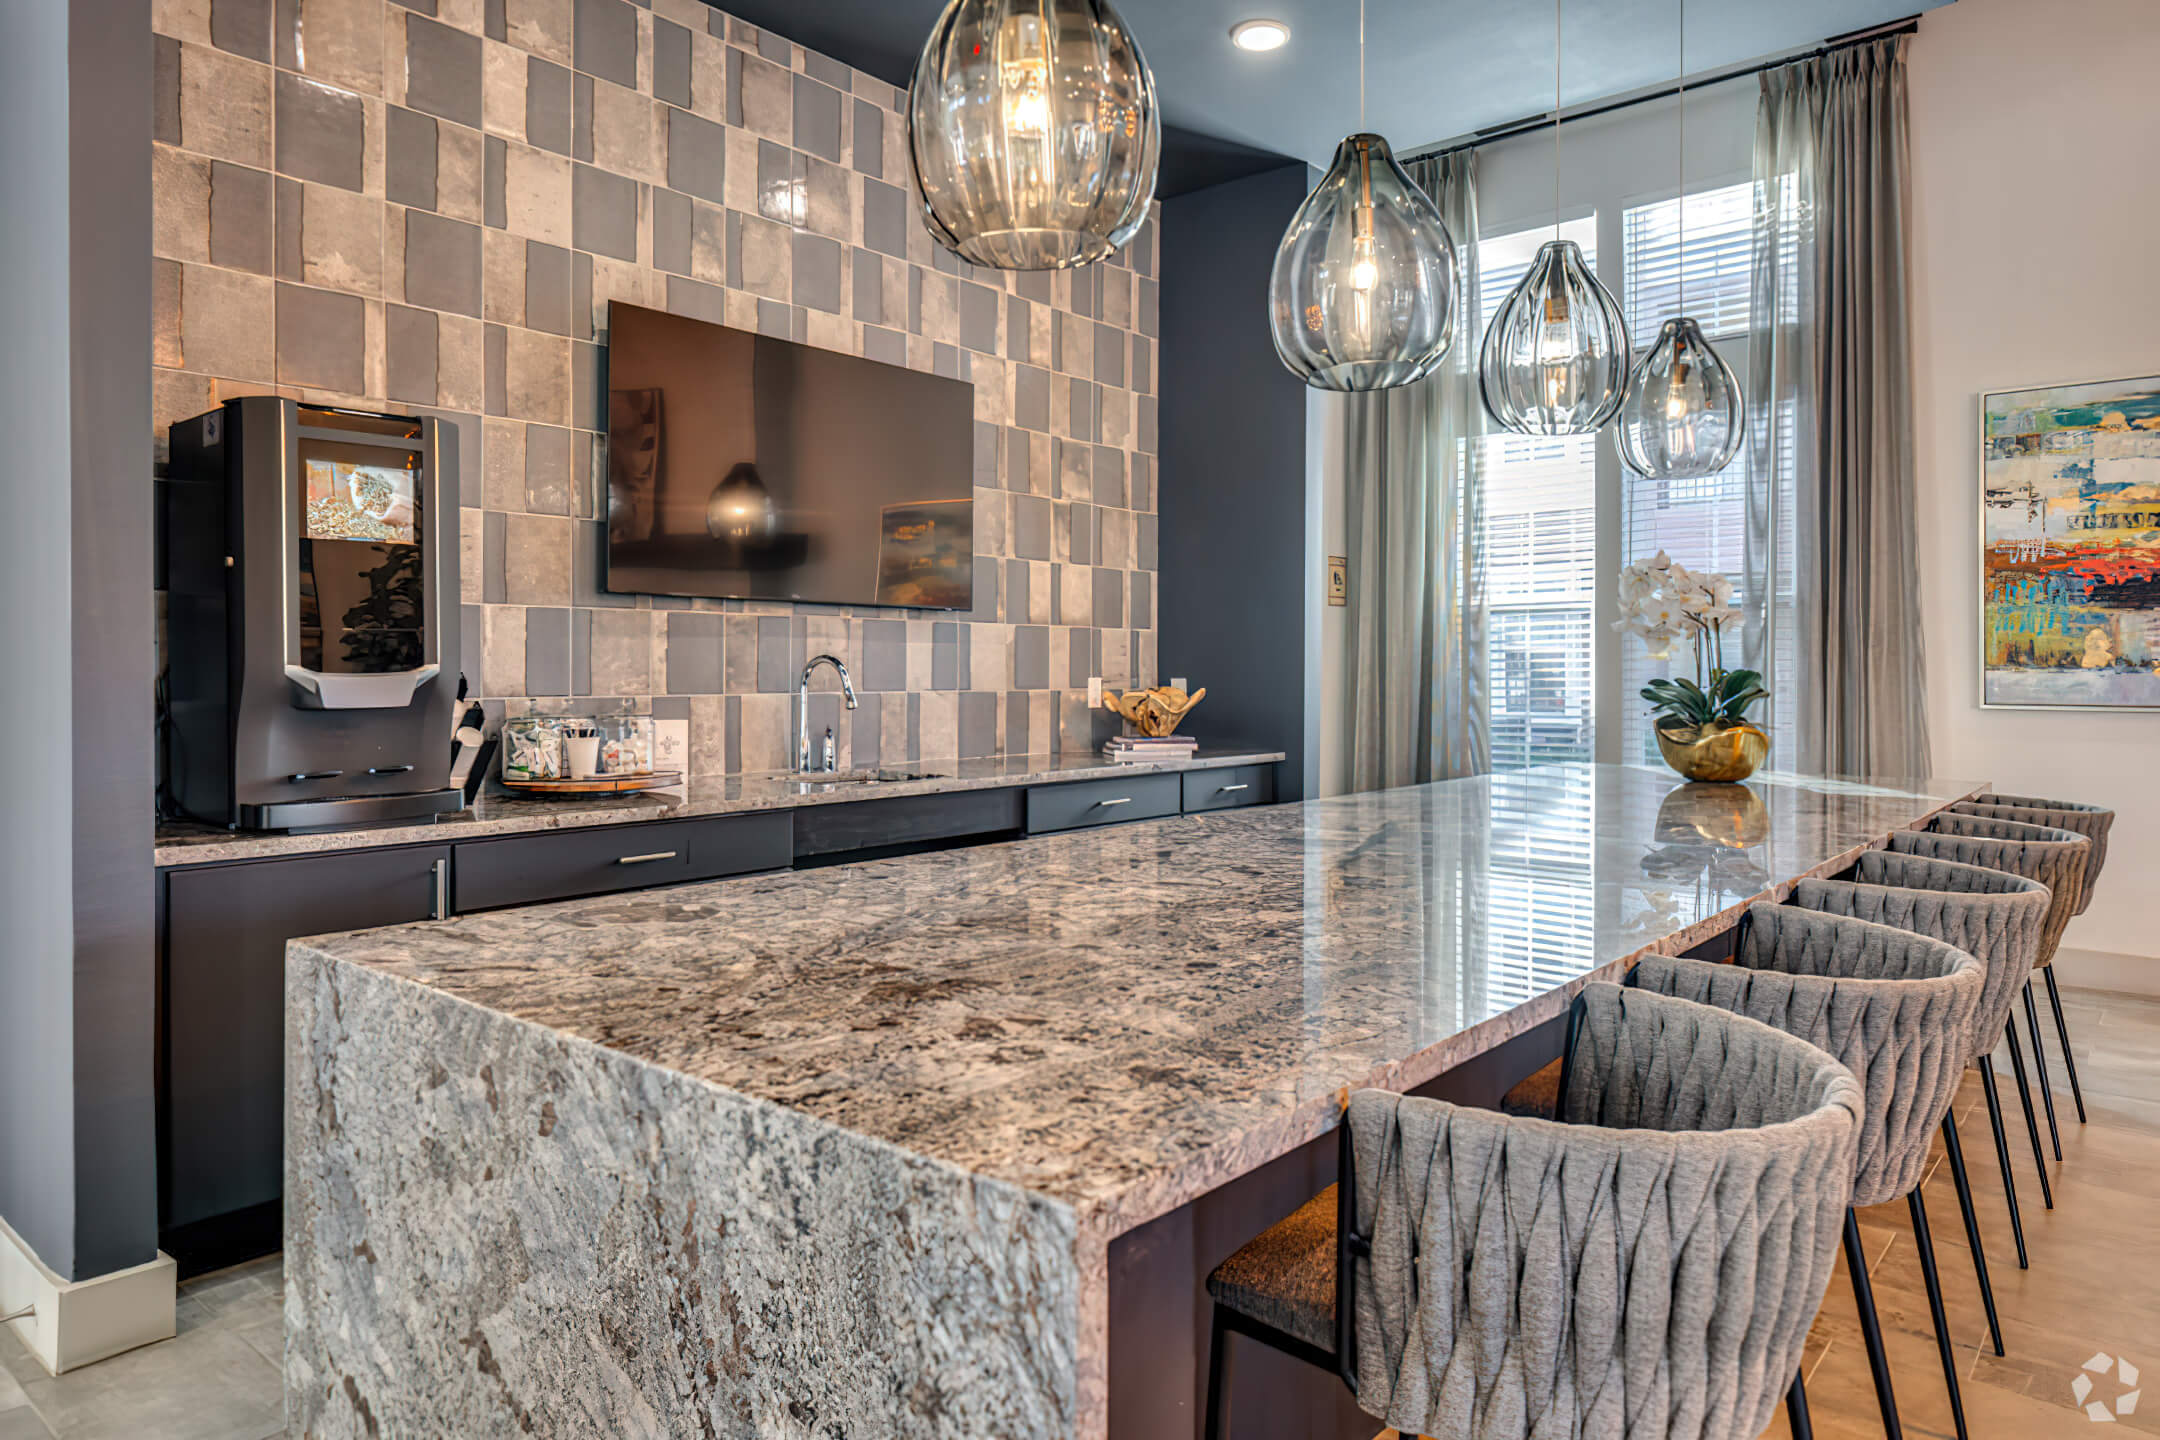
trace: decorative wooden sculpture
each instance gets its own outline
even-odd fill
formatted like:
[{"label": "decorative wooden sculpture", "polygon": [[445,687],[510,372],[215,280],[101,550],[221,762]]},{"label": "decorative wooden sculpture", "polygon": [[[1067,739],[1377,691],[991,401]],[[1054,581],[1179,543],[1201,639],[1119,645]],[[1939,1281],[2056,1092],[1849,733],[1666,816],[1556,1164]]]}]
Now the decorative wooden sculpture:
[{"label": "decorative wooden sculpture", "polygon": [[1120,715],[1143,736],[1160,737],[1171,735],[1182,720],[1207,694],[1205,686],[1188,694],[1175,687],[1161,687],[1156,689],[1126,692],[1121,695],[1105,689],[1102,700],[1103,707]]}]

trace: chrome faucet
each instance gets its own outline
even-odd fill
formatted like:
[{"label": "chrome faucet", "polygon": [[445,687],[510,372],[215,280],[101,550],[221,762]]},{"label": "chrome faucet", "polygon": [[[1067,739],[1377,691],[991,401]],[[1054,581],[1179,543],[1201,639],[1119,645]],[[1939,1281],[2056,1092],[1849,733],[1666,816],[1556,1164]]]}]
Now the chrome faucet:
[{"label": "chrome faucet", "polygon": [[798,732],[796,751],[796,768],[799,773],[818,771],[831,772],[837,769],[836,754],[827,746],[818,766],[813,768],[808,714],[809,688],[813,673],[822,665],[830,665],[838,675],[847,710],[858,709],[858,701],[846,664],[831,654],[822,654],[811,659],[802,672],[797,698]]}]

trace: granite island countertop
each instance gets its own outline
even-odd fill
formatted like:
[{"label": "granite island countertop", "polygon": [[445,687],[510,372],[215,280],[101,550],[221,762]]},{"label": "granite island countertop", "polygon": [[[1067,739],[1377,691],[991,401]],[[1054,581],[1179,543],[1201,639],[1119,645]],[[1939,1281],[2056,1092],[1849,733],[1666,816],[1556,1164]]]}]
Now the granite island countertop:
[{"label": "granite island countertop", "polygon": [[536,797],[491,787],[470,807],[418,823],[306,833],[241,832],[188,822],[159,825],[153,863],[160,868],[600,826],[1063,782],[1127,775],[1269,763],[1284,760],[1284,752],[1204,748],[1188,759],[1135,762],[1113,762],[1091,752],[922,761],[904,768],[919,778],[850,785],[786,772],[695,777],[672,789],[613,796]]},{"label": "granite island countertop", "polygon": [[[1040,837],[1014,843],[487,914],[293,944],[294,1074],[358,1067],[344,1082],[291,1097],[288,1134],[307,1132],[325,1104],[349,1127],[360,1105],[385,1105],[385,1135],[415,1123],[402,1107],[431,1028],[486,1017],[497,1039],[528,1034],[556,1067],[588,1054],[613,1072],[746,1106],[785,1164],[747,1151],[734,1163],[784,1173],[800,1141],[769,1138],[801,1122],[826,1138],[799,1150],[827,1157],[844,1142],[886,1193],[919,1162],[974,1189],[950,1214],[980,1216],[990,1194],[1018,1214],[991,1246],[959,1220],[935,1242],[967,1254],[966,1287],[1023,1296],[1030,1346],[1052,1325],[1038,1408],[1074,1434],[1102,1435],[1108,1242],[1328,1130],[1344,1087],[1410,1088],[1560,1013],[1584,981],[1618,975],[1642,952],[1698,944],[1805,876],[1825,874],[1983,786],[1953,781],[1871,783],[1766,775],[1743,787],[1684,786],[1671,774],[1640,767],[1562,766],[1385,792]],[[294,1245],[315,1277],[346,1263],[308,1231],[343,1194],[312,1194],[303,1175]],[[793,1376],[775,1359],[747,1387],[832,1386],[831,1366],[863,1362],[875,1339]],[[540,1134],[572,1104],[554,1082]],[[496,1062],[485,1081],[490,1114],[510,1065]],[[366,1209],[363,1227],[389,1224],[387,1192]],[[1014,1252],[1027,1256],[1025,1284],[1002,1268]],[[384,1057],[370,1061],[369,1026],[383,1027]],[[585,1169],[631,1163],[613,1151]],[[352,1142],[322,1131],[325,1154]],[[1069,1275],[1042,1259],[1069,1253]]]}]

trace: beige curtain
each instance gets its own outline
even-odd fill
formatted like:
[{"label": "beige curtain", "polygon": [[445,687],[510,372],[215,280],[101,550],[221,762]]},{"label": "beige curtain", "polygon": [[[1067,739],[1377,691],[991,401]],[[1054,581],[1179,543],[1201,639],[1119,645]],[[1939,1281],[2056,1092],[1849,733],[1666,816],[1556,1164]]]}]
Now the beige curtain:
[{"label": "beige curtain", "polygon": [[1347,559],[1349,563],[1347,683],[1344,772],[1351,790],[1380,789],[1482,772],[1489,768],[1483,604],[1479,586],[1480,491],[1477,438],[1482,415],[1477,388],[1476,154],[1468,151],[1409,163],[1410,176],[1433,197],[1457,247],[1458,261],[1454,341],[1441,370],[1420,383],[1392,390],[1345,397],[1344,454]]},{"label": "beige curtain", "polygon": [[1750,629],[1752,656],[1773,682],[1772,722],[1795,769],[1815,773],[1915,778],[1930,775],[1918,596],[1907,273],[1909,160],[1905,58],[1909,36],[1894,36],[1769,71],[1762,78],[1755,155],[1756,211],[1751,396],[1752,539],[1749,593],[1764,598]]}]

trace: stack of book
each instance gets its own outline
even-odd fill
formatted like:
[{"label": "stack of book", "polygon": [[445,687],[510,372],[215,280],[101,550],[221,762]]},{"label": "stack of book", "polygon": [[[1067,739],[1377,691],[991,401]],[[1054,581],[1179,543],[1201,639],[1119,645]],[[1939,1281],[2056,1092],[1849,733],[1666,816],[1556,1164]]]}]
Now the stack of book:
[{"label": "stack of book", "polygon": [[1102,753],[1109,760],[1130,763],[1192,758],[1198,747],[1197,741],[1189,736],[1174,735],[1157,737],[1137,735],[1119,735],[1105,742]]}]

